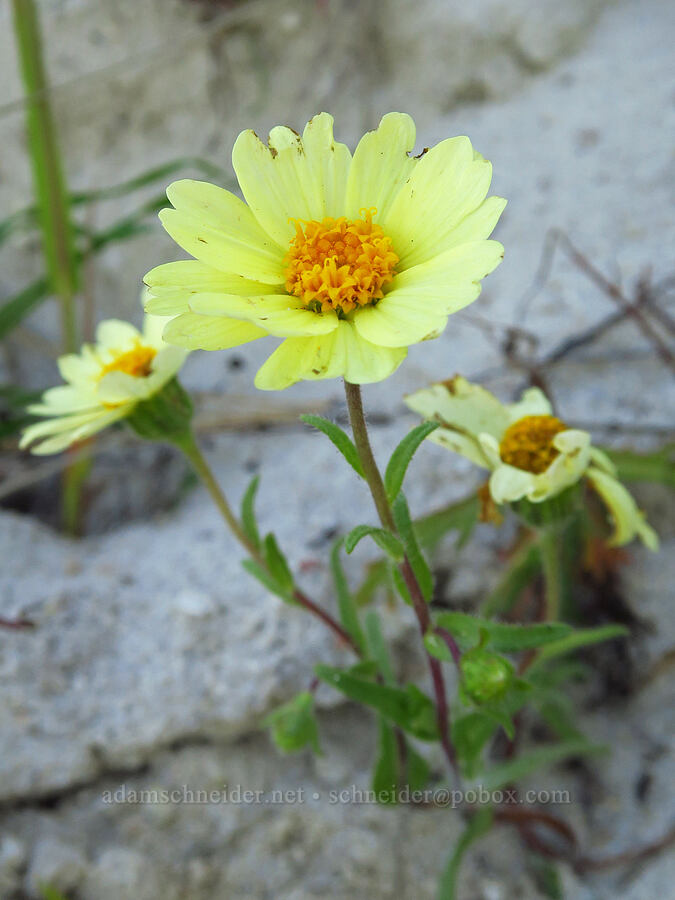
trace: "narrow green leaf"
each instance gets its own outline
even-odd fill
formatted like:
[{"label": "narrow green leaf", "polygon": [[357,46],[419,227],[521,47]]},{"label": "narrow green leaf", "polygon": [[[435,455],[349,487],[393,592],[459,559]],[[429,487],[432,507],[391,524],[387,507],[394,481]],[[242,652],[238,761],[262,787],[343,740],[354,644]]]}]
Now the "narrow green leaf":
[{"label": "narrow green leaf", "polygon": [[539,768],[551,766],[567,758],[586,755],[595,755],[608,752],[608,748],[603,745],[595,744],[583,739],[576,739],[546,746],[538,747],[503,763],[494,766],[479,776],[480,783],[488,790],[494,790],[511,783],[517,782]]},{"label": "narrow green leaf", "polygon": [[394,518],[398,532],[402,539],[406,554],[420,587],[425,601],[430,602],[433,592],[433,577],[430,569],[420,549],[410,515],[406,499],[404,493],[399,493],[392,507]]},{"label": "narrow green leaf", "polygon": [[293,603],[294,601],[291,594],[268,572],[254,560],[250,559],[244,559],[242,563],[243,568],[251,575],[255,578],[268,590],[286,602]]},{"label": "narrow green leaf", "polygon": [[411,791],[415,791],[422,790],[428,784],[431,772],[430,767],[426,760],[415,749],[409,741],[406,741],[406,779]]},{"label": "narrow green leaf", "polygon": [[525,545],[514,555],[493,591],[486,600],[481,610],[482,614],[487,618],[497,613],[506,614],[511,610],[526,587],[531,583],[541,570],[541,561],[538,547],[535,541]]},{"label": "narrow green leaf", "polygon": [[561,639],[543,648],[529,668],[528,674],[532,674],[541,666],[551,660],[586,646],[629,635],[629,630],[622,625],[607,625],[593,628],[576,630]]},{"label": "narrow green leaf", "polygon": [[611,461],[616,467],[619,480],[630,482],[649,482],[662,484],[675,489],[675,442],[670,442],[658,450],[645,454],[629,450],[617,450],[609,448],[602,448]]},{"label": "narrow green leaf", "polygon": [[542,894],[550,900],[564,900],[565,895],[559,872],[552,861],[538,854],[530,857],[529,862],[529,867],[533,878],[537,887]]},{"label": "narrow green leaf", "polygon": [[422,740],[436,740],[438,736],[435,709],[431,700],[413,684],[408,684],[405,689],[377,683],[356,677],[343,670],[323,665],[316,665],[315,670],[318,677],[352,699],[376,709],[390,721]]},{"label": "narrow green leaf", "polygon": [[357,589],[354,596],[357,607],[364,606],[372,602],[378,589],[382,587],[389,587],[389,565],[387,559],[380,559],[366,566],[366,574],[363,581]]},{"label": "narrow green leaf", "polygon": [[444,508],[421,518],[415,521],[415,529],[420,545],[427,549],[431,549],[450,531],[459,531],[458,545],[462,545],[471,534],[478,521],[481,506],[475,493],[466,498],[451,504]]},{"label": "narrow green leaf", "polygon": [[246,535],[256,548],[260,548],[261,542],[255,512],[255,499],[259,485],[260,477],[256,475],[250,482],[243,496],[241,504],[241,521],[242,527]]},{"label": "narrow green leaf", "polygon": [[271,533],[264,538],[264,554],[271,576],[280,586],[286,595],[292,595],[294,588],[294,578],[285,557],[279,547],[273,534]]},{"label": "narrow green leaf", "polygon": [[400,492],[407,469],[416,451],[424,439],[439,426],[436,422],[424,422],[407,434],[395,449],[390,459],[385,472],[384,483],[389,502],[393,503]]},{"label": "narrow green leaf", "polygon": [[66,896],[56,889],[46,883],[38,887],[39,892],[42,900],[67,900]]},{"label": "narrow green leaf", "polygon": [[490,807],[485,807],[480,809],[473,815],[459,839],[451,855],[441,878],[438,896],[440,900],[457,900],[457,880],[463,858],[470,846],[489,831],[493,822],[493,814]]},{"label": "narrow green leaf", "polygon": [[459,612],[447,612],[438,614],[435,618],[436,624],[448,630],[455,638],[462,649],[474,648],[480,641],[482,634],[486,635],[485,646],[499,652],[516,652],[536,648],[557,641],[571,633],[572,627],[564,623],[539,623],[528,625],[501,623]]},{"label": "narrow green leaf", "polygon": [[499,727],[494,717],[481,710],[475,710],[455,718],[451,728],[452,739],[463,774],[469,778],[474,777],[480,764],[482,752]]},{"label": "narrow green leaf", "polygon": [[400,780],[397,740],[394,729],[381,714],[378,718],[378,751],[372,778],[372,789],[375,793],[377,802],[383,804],[396,804]]},{"label": "narrow green leaf", "polygon": [[398,538],[386,529],[378,527],[366,525],[358,525],[347,536],[345,540],[345,548],[347,553],[351,553],[362,539],[367,536],[370,536],[380,548],[386,552],[390,558],[397,562],[401,562],[404,557],[404,550],[402,545]]},{"label": "narrow green leaf", "polygon": [[427,651],[430,655],[444,662],[453,662],[453,657],[445,641],[438,635],[430,631],[424,637],[424,644]]},{"label": "narrow green leaf", "polygon": [[318,726],[314,711],[314,697],[309,691],[300,693],[267,716],[262,723],[263,727],[270,728],[272,737],[278,748],[284,753],[293,753],[303,749],[308,746],[316,753],[320,753]]},{"label": "narrow green leaf", "polygon": [[37,280],[3,303],[0,309],[0,338],[2,338],[19,324],[42,302],[47,299],[49,292],[49,286],[46,278]]},{"label": "narrow green leaf", "polygon": [[362,654],[366,655],[366,640],[359,619],[358,611],[347,581],[340,559],[340,552],[343,540],[338,540],[332,548],[330,561],[338,602],[341,623],[356,643]]},{"label": "narrow green leaf", "polygon": [[365,628],[369,654],[377,661],[379,670],[385,682],[389,684],[395,684],[395,678],[385,641],[382,632],[379,615],[373,609],[366,614],[365,621]]},{"label": "narrow green leaf", "polygon": [[323,417],[312,414],[300,415],[301,420],[306,424],[317,429],[326,435],[360,477],[365,477],[357,450],[350,437],[335,423]]},{"label": "narrow green leaf", "polygon": [[394,586],[403,600],[408,605],[412,605],[412,599],[406,583],[402,575],[398,566],[394,565],[390,567],[390,572]]}]

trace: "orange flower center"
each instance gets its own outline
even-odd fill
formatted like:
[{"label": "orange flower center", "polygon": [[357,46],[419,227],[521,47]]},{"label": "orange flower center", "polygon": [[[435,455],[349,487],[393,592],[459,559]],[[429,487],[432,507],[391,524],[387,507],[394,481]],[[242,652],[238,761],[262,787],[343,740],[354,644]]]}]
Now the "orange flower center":
[{"label": "orange flower center", "polygon": [[103,368],[101,373],[101,377],[113,371],[120,371],[126,374],[136,377],[145,377],[149,376],[151,372],[152,362],[157,352],[154,348],[148,347],[139,344],[131,350],[119,356]]},{"label": "orange flower center", "polygon": [[364,218],[351,221],[343,217],[337,218],[325,217],[322,222],[295,220],[296,232],[286,256],[286,288],[288,292],[300,298],[306,307],[317,312],[336,310],[341,317],[356,308],[372,304],[383,297],[383,287],[393,280],[399,258],[392,250],[391,241],[372,220],[376,209],[363,209]]},{"label": "orange flower center", "polygon": [[500,446],[500,455],[503,462],[523,470],[536,474],[543,473],[560,453],[553,445],[553,439],[561,432],[567,430],[567,426],[556,417],[547,415],[532,415],[524,417],[510,425],[504,434]]}]

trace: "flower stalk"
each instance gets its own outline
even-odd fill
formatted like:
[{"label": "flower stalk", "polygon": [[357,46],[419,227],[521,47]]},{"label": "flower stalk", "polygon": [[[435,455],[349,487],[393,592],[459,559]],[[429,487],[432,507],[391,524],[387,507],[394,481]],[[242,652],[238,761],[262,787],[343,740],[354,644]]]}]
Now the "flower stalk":
[{"label": "flower stalk", "polygon": [[[354,441],[363,469],[380,521],[384,528],[397,533],[393,514],[381,475],[372,451],[362,401],[360,386],[349,382],[345,379],[345,392]],[[437,721],[440,741],[446,757],[455,774],[459,778],[456,754],[450,738],[450,715],[441,663],[424,649],[431,677],[435,699]],[[408,558],[406,556],[400,566],[400,571],[410,595],[422,638],[428,633],[432,626],[429,610],[421,588]]]}]

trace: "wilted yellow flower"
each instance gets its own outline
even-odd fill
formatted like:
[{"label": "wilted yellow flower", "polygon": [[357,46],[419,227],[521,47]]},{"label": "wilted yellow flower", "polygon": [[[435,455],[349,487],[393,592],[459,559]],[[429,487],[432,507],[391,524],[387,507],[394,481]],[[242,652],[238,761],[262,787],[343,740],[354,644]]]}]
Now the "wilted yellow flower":
[{"label": "wilted yellow flower", "polygon": [[552,414],[552,408],[546,396],[537,387],[526,390],[517,404],[503,404],[487,390],[458,376],[452,379],[415,392],[405,398],[408,406],[425,418],[440,423],[440,427],[430,434],[429,438],[491,471],[489,486],[492,497],[499,504],[524,500],[540,503],[557,495],[584,477],[588,479],[603,499],[613,520],[614,532],[610,542],[614,545],[625,544],[637,536],[651,549],[658,549],[658,536],[648,524],[629,493],[616,478],[616,470],[606,454],[591,445],[590,435],[585,431],[569,428]]},{"label": "wilted yellow flower", "polygon": [[146,316],[142,333],[129,323],[113,319],[104,321],[97,327],[95,345],[84,344],[79,354],[67,354],[58,360],[59,371],[67,384],[49,389],[43,395],[42,402],[28,407],[29,412],[45,417],[44,421],[28,426],[24,431],[19,445],[23,448],[38,442],[32,449],[33,453],[42,455],[60,452],[72,444],[90,437],[109,425],[130,415],[138,403],[155,395],[173,378],[182,365],[187,351],[166,344],[161,337],[166,320],[155,316]]},{"label": "wilted yellow flower", "polygon": [[416,158],[409,155],[415,144],[415,125],[407,114],[391,113],[361,139],[354,154],[333,139],[333,118],[324,112],[310,120],[301,136],[286,126],[273,128],[266,147],[252,130],[240,134],[233,148],[233,163],[246,203],[215,185],[189,180],[177,181],[166,192],[174,208],[159,213],[166,231],[195,259],[158,266],[145,277],[151,296],[146,308],[155,314],[175,316],[164,331],[165,340],[190,349],[222,350],[268,335],[286,338],[258,372],[255,383],[260,389],[282,389],[300,380],[343,376],[352,383],[376,382],[389,376],[405,358],[408,346],[440,335],[450,314],[473,302],[480,292],[480,280],[497,266],[503,255],[502,245],[488,239],[506,203],[499,197],[486,197],[491,179],[491,164],[474,151],[468,137],[448,138]]}]

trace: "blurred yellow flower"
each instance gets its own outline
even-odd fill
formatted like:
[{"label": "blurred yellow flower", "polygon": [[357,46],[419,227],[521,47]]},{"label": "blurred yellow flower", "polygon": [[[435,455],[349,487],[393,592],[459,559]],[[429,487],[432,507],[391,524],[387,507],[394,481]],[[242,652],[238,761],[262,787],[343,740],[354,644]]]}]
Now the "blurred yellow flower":
[{"label": "blurred yellow flower", "polygon": [[425,418],[440,423],[440,427],[430,434],[429,438],[491,471],[489,486],[492,497],[499,504],[524,500],[540,503],[557,495],[584,477],[588,479],[606,504],[614,524],[611,545],[623,545],[637,536],[652,550],[658,549],[658,536],[648,524],[629,493],[616,478],[615,468],[605,453],[591,445],[590,435],[584,431],[569,428],[552,414],[552,408],[546,396],[537,387],[526,390],[517,404],[503,404],[487,390],[458,376],[452,379],[415,392],[405,398],[408,406]]},{"label": "blurred yellow flower", "polygon": [[29,412],[44,417],[44,421],[30,425],[24,430],[20,443],[22,449],[33,444],[32,453],[43,455],[60,452],[72,444],[90,437],[114,422],[128,417],[138,403],[155,395],[173,378],[184,362],[186,350],[165,344],[161,334],[167,320],[154,316],[146,316],[142,333],[130,324],[119,320],[105,320],[98,326],[95,345],[84,344],[79,354],[67,354],[58,360],[59,371],[67,384],[49,389],[43,395],[42,402],[28,407]]},{"label": "blurred yellow flower", "polygon": [[286,127],[273,127],[266,147],[252,130],[240,134],[233,148],[233,163],[246,203],[215,185],[185,179],[172,184],[166,192],[174,208],[161,211],[162,224],[174,240],[196,259],[159,266],[145,276],[150,298],[145,308],[154,314],[174,316],[163,334],[167,341],[190,349],[222,350],[268,335],[286,338],[258,372],[255,383],[260,389],[282,389],[300,380],[343,376],[352,383],[376,382],[389,376],[405,358],[408,346],[440,335],[450,314],[469,304],[480,294],[480,281],[501,262],[503,247],[488,239],[506,203],[501,197],[486,197],[491,179],[491,164],[474,151],[468,137],[448,138],[418,157],[409,156],[415,144],[415,125],[408,115],[392,112],[360,140],[353,156],[345,145],[333,141],[333,117],[323,112],[308,123],[302,136]]}]

